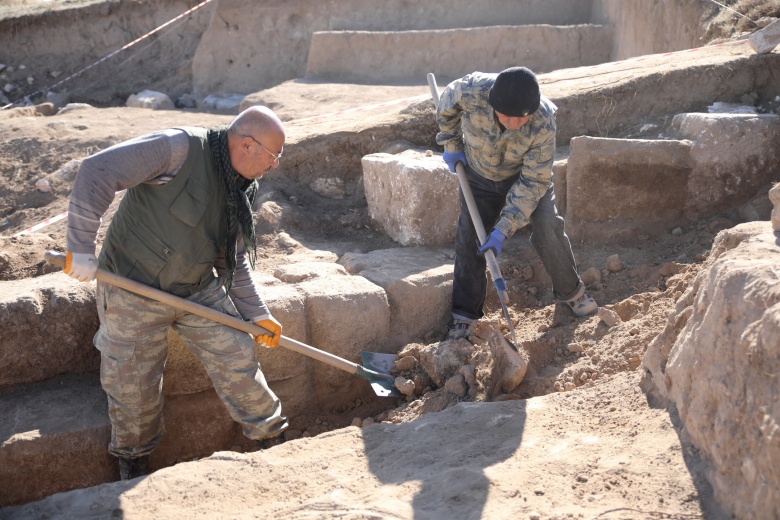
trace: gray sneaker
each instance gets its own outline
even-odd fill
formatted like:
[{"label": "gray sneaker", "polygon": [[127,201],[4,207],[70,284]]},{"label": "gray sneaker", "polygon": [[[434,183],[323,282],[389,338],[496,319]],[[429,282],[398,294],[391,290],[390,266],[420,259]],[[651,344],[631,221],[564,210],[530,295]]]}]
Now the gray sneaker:
[{"label": "gray sneaker", "polygon": [[570,308],[576,317],[583,317],[588,316],[596,312],[598,308],[598,306],[594,299],[586,292],[584,286],[581,286],[581,289],[574,298],[563,302]]},{"label": "gray sneaker", "polygon": [[453,320],[453,324],[448,333],[448,339],[452,340],[468,338],[471,334],[474,325],[474,321],[467,320],[463,319],[456,318]]}]

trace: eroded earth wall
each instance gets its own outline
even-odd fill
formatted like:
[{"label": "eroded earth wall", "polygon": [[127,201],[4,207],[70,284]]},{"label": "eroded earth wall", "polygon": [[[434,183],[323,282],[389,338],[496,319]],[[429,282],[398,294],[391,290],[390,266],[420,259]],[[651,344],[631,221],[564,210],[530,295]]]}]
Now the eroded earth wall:
[{"label": "eroded earth wall", "polygon": [[390,0],[368,4],[360,0],[339,0],[318,3],[316,10],[305,0],[221,0],[212,22],[204,36],[193,63],[194,92],[248,93],[275,85],[283,81],[304,76],[312,33],[316,31],[395,31],[448,29],[516,24],[544,24],[563,25],[589,22],[593,0],[528,0],[513,2],[490,0],[475,2],[468,0],[449,0],[445,2],[411,2],[407,0]]},{"label": "eroded earth wall", "polygon": [[[198,4],[196,0],[125,0],[76,4],[38,13],[0,16],[0,62],[8,67],[3,73],[2,88],[11,102],[40,90],[45,90],[113,53],[133,41]],[[128,95],[144,89],[160,90],[173,95],[188,92],[192,79],[192,58],[214,10],[210,5],[196,11],[154,35],[130,47],[55,89],[68,91],[75,100],[102,103],[125,100]],[[17,87],[10,90],[5,88],[9,83]]]},{"label": "eroded earth wall", "polygon": [[721,232],[714,243],[708,265],[678,301],[664,330],[650,345],[644,359],[649,378],[663,396],[671,400],[678,410],[685,432],[715,468],[710,478],[719,501],[741,519],[780,518],[780,387],[778,380],[780,369],[780,282],[777,267],[780,250],[780,233],[774,232],[769,222],[759,221],[739,225]]},{"label": "eroded earth wall", "polygon": [[631,57],[698,47],[704,43],[701,39],[706,30],[706,18],[717,6],[711,2],[704,0],[594,0],[592,23],[612,23],[616,27],[611,60],[619,60]]}]

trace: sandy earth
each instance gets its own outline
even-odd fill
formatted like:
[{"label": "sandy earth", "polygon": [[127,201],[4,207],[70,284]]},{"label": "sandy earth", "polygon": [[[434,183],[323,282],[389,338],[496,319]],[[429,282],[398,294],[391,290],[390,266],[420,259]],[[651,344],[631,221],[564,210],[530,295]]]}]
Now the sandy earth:
[{"label": "sandy earth", "polygon": [[637,375],[624,373],[590,389],[526,400],[474,404],[465,402],[438,414],[429,414],[413,422],[342,428],[313,438],[296,440],[256,453],[221,452],[206,459],[160,470],[148,478],[110,484],[50,497],[45,501],[18,508],[0,509],[0,518],[218,518],[365,519],[654,518],[721,518],[714,507],[695,451],[681,445],[671,417],[662,410],[650,408],[637,385]]},{"label": "sandy earth", "polygon": [[[639,236],[632,244],[574,244],[575,256],[597,302],[619,315],[612,327],[596,316],[578,320],[553,301],[550,281],[529,243],[527,230],[508,240],[500,261],[512,300],[510,311],[520,347],[531,360],[524,382],[511,393],[483,391],[474,396],[457,397],[438,387],[408,402],[364,403],[345,413],[298,418],[294,428],[322,435],[295,439],[263,451],[251,453],[222,452],[203,460],[165,468],[140,481],[115,483],[51,497],[44,502],[0,510],[0,518],[224,518],[698,518],[726,518],[715,503],[705,476],[706,465],[682,439],[683,433],[673,414],[656,406],[640,388],[640,360],[650,341],[662,330],[675,302],[698,272],[717,232],[737,223],[733,215],[722,215],[652,239]],[[26,108],[0,113],[0,256],[0,280],[24,279],[53,271],[41,258],[45,249],[65,250],[64,221],[56,222],[31,235],[13,238],[14,234],[66,211],[75,168],[67,163],[125,139],[167,126],[224,124],[231,116],[184,111],[160,112],[123,108],[82,108],[46,118]],[[317,116],[338,126],[397,110],[396,105],[349,111],[365,105],[428,95],[427,87],[318,84],[296,81],[253,95],[279,112],[294,140],[307,133],[305,119]],[[338,254],[397,246],[362,217],[344,220],[343,233],[326,237],[313,225],[283,229],[298,242],[293,247],[301,260],[313,249],[327,249]],[[490,290],[487,311],[471,339],[476,366],[492,329],[506,330],[495,294]],[[262,257],[257,270],[268,271],[289,261],[291,248],[276,232],[261,236]],[[306,217],[316,223],[332,206],[307,206]],[[619,255],[622,266],[607,270],[607,257]],[[49,181],[50,192],[34,188],[40,178]],[[359,418],[365,427],[347,426]],[[352,214],[344,207],[341,218]]]},{"label": "sandy earth", "polygon": [[[652,511],[695,516],[716,510],[697,458],[683,445],[667,411],[650,407],[638,386],[640,359],[650,340],[662,330],[669,310],[697,271],[717,231],[735,223],[721,218],[691,225],[675,234],[614,246],[574,244],[581,273],[590,270],[590,290],[599,303],[614,310],[623,321],[609,328],[597,317],[575,320],[568,311],[553,303],[550,282],[523,231],[508,241],[500,263],[509,288],[518,343],[531,357],[525,381],[509,395],[483,393],[472,400],[512,401],[478,406],[462,404],[441,414],[425,415],[473,398],[457,398],[437,388],[409,403],[364,403],[345,413],[296,419],[295,429],[313,434],[331,430],[327,435],[293,440],[260,454],[222,453],[194,466],[162,470],[139,485],[116,483],[100,494],[134,488],[120,499],[125,518],[209,516],[247,486],[231,509],[237,517],[254,517],[259,509],[294,518],[504,518],[527,515],[588,517],[624,507],[601,518],[653,517]],[[6,117],[2,143],[2,212],[6,237],[66,210],[72,177],[55,172],[69,161],[118,141],[153,129],[183,124],[211,125],[229,121],[231,116],[115,108],[85,109],[48,117]],[[51,271],[41,260],[45,249],[64,249],[64,220],[28,236],[0,239],[0,253],[5,263],[0,279],[20,279]],[[296,256],[305,259],[307,249],[327,248],[337,253],[394,247],[390,240],[370,228],[357,230],[349,224],[349,232],[326,240],[309,226],[283,230],[297,239]],[[263,235],[260,271],[288,261],[290,249],[275,235]],[[505,329],[496,297],[491,290],[487,315],[472,338],[477,353],[493,328]],[[320,113],[343,111],[354,103],[319,102]],[[606,270],[606,258],[618,253],[623,267],[615,272]],[[386,424],[340,430],[357,418]],[[42,193],[33,187],[42,176],[49,180],[53,191]],[[241,470],[211,473],[232,460]],[[364,118],[371,111],[358,111],[338,117]],[[373,457],[384,450],[398,451],[398,457]],[[384,99],[396,99],[400,92],[392,87]],[[318,207],[309,207],[307,216],[316,221]],[[372,99],[383,99],[373,86]],[[77,502],[69,507],[92,509]],[[310,104],[305,113],[317,115]],[[430,455],[442,447],[447,453]],[[350,87],[338,84],[339,93]]]}]

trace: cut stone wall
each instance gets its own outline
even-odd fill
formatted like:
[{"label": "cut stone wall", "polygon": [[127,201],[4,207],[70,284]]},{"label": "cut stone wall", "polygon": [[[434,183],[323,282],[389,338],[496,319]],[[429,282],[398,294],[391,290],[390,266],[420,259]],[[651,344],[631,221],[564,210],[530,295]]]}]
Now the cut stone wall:
[{"label": "cut stone wall", "polygon": [[415,82],[424,84],[427,73],[432,72],[442,81],[449,81],[474,71],[499,72],[508,67],[522,65],[540,73],[557,69],[597,64],[609,61],[614,31],[611,26],[589,25],[558,26],[548,25],[530,25],[512,26],[502,25],[491,27],[439,30],[391,31],[346,31],[313,33],[306,69],[306,76],[356,83]]},{"label": "cut stone wall", "polygon": [[705,267],[678,301],[663,332],[649,345],[643,363],[648,370],[648,377],[663,397],[672,401],[677,408],[685,433],[716,469],[710,478],[718,501],[740,519],[780,518],[780,349],[780,276],[777,267],[780,256],[780,235],[773,231],[768,221],[742,224],[718,234]]},{"label": "cut stone wall", "polygon": [[573,240],[602,240],[627,238],[641,234],[653,236],[698,219],[706,218],[748,202],[763,188],[780,177],[780,150],[776,145],[780,140],[780,115],[716,114],[678,114],[671,125],[684,140],[647,140],[576,137],[571,140],[570,153],[565,171],[567,231]]},{"label": "cut stone wall", "polygon": [[0,341],[0,388],[43,380],[65,372],[77,373],[98,370],[100,363],[100,355],[92,345],[92,338],[98,327],[98,321],[93,284],[79,284],[61,273],[22,280],[0,282],[0,321],[2,328]]},{"label": "cut stone wall", "polygon": [[[0,506],[31,501],[59,492],[115,481],[119,478],[116,460],[106,450],[112,434],[107,412],[107,400],[96,373],[64,375],[42,382],[13,388],[0,393],[0,414],[4,417],[14,417],[13,421],[0,421]],[[150,466],[155,469],[240,444],[243,440],[240,427],[232,419],[214,390],[183,396],[167,397],[164,412],[166,434],[150,458]]]},{"label": "cut stone wall", "polygon": [[[62,491],[118,479],[115,460],[105,451],[110,435],[106,397],[98,381],[99,356],[91,341],[98,327],[93,283],[76,283],[60,272],[23,280],[0,282],[0,322],[5,326],[0,343],[0,364],[8,369],[0,373],[0,417],[14,417],[13,421],[0,422],[0,506],[29,501]],[[441,250],[403,249],[348,256],[343,263],[354,273],[334,261],[304,262],[278,267],[273,276],[257,273],[253,275],[270,310],[283,325],[283,334],[360,365],[362,352],[396,353],[401,346],[432,334],[441,334],[449,312],[452,274],[452,256]],[[164,381],[166,434],[149,461],[154,469],[226,449],[238,449],[247,442],[214,391],[205,369],[177,335],[171,332]],[[281,347],[274,349],[257,346],[256,353],[270,386],[282,401],[285,413],[291,417],[341,409],[358,399],[368,400],[376,398],[367,380]]]},{"label": "cut stone wall", "polygon": [[701,39],[707,29],[705,18],[718,7],[712,2],[696,0],[594,0],[592,23],[612,23],[615,27],[615,35],[610,60],[621,60],[629,57],[694,48],[702,45]]}]

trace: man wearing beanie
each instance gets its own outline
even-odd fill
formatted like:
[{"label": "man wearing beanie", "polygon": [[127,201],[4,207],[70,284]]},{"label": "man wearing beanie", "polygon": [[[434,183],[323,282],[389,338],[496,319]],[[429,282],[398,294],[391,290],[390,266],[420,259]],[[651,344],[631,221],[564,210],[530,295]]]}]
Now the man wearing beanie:
[{"label": "man wearing beanie", "polygon": [[499,257],[504,240],[528,224],[532,224],[531,241],[552,281],[554,294],[559,301],[567,305],[578,318],[597,311],[597,305],[587,292],[577,272],[570,242],[564,230],[564,219],[557,213],[552,182],[552,168],[555,151],[556,106],[541,94],[536,76],[526,67],[513,67],[496,74],[475,72],[450,83],[442,93],[437,112],[437,120],[440,130],[435,139],[445,148],[443,158],[453,173],[458,162],[463,164],[479,212],[486,229],[493,228],[481,248],[461,190],[460,195],[460,213],[457,228],[452,310],[453,324],[449,333],[449,339],[469,337],[475,321],[482,317],[487,285],[485,253],[489,248]]}]

